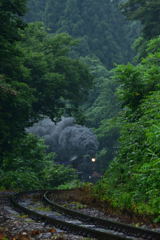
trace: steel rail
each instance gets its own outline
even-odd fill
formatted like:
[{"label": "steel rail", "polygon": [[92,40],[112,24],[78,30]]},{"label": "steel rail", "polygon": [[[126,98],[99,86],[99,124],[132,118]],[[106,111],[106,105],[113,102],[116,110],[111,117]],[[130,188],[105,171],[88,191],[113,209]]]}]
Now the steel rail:
[{"label": "steel rail", "polygon": [[11,197],[11,201],[14,207],[19,210],[27,214],[31,217],[35,219],[37,219],[43,221],[47,223],[52,224],[56,227],[66,231],[86,237],[92,237],[101,240],[118,240],[133,239],[127,236],[122,236],[118,234],[109,232],[104,232],[97,229],[90,228],[88,227],[75,224],[67,222],[67,221],[58,220],[50,216],[45,215],[47,214],[42,214],[32,210],[28,208],[23,206],[20,202],[21,200],[25,195],[41,193],[41,199],[45,193],[43,190],[41,191],[34,191],[19,193],[12,196]]},{"label": "steel rail", "polygon": [[108,220],[101,218],[91,216],[81,213],[77,211],[66,208],[54,202],[49,199],[49,195],[50,193],[54,194],[53,193],[52,191],[49,191],[44,194],[44,199],[47,204],[51,205],[53,209],[62,213],[63,214],[71,216],[74,218],[78,219],[87,223],[92,223],[100,227],[104,227],[110,230],[113,230],[118,232],[123,233],[129,236],[132,236],[137,238],[141,238],[149,240],[160,240],[160,233],[155,231],[144,229],[139,227],[135,227],[130,225],[121,223],[114,221]]}]

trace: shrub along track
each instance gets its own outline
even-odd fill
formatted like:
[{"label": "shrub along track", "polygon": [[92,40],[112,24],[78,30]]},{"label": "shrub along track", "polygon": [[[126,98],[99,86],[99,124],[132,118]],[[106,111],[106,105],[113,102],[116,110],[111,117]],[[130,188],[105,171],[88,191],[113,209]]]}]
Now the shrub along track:
[{"label": "shrub along track", "polygon": [[[49,194],[55,194],[55,196],[60,192],[67,195],[69,191],[64,190],[56,191],[51,191],[45,192],[47,191],[35,191],[19,193],[11,196],[11,201],[13,206],[27,214],[33,218],[39,220],[43,221],[47,223],[52,224],[56,227],[66,231],[72,233],[87,237],[91,237],[102,240],[112,240],[137,239],[160,240],[160,233],[158,232],[148,230],[139,228],[105,219],[94,217],[80,213],[81,212],[71,210],[61,206],[57,204],[49,199]],[[58,219],[39,212],[31,209],[22,203],[31,196],[39,196],[39,201],[45,201],[45,203],[49,205],[53,208],[54,212],[59,212],[64,215],[64,220]],[[80,221],[78,224],[74,223],[75,219]],[[69,216],[72,221],[67,221]]]}]

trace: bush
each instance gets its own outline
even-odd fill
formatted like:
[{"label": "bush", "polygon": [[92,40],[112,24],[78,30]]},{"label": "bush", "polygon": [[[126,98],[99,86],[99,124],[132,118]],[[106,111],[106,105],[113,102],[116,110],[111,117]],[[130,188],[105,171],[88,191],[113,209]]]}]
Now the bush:
[{"label": "bush", "polygon": [[44,189],[52,189],[56,187],[61,184],[69,182],[76,178],[76,174],[74,170],[68,167],[59,164],[55,164],[54,160],[55,154],[46,152],[46,147],[43,140],[36,137],[30,134],[27,134],[21,139],[17,142],[17,147],[14,151],[14,153],[11,153],[5,156],[3,160],[2,169],[1,168],[0,188],[10,189],[15,190],[21,190]]},{"label": "bush", "polygon": [[1,174],[0,183],[1,187],[2,185],[4,189],[21,190],[26,190],[41,189],[42,187],[40,179],[37,177],[35,172],[32,172],[28,170],[24,171],[25,170],[18,170],[14,171],[11,171],[3,172],[3,174]]}]

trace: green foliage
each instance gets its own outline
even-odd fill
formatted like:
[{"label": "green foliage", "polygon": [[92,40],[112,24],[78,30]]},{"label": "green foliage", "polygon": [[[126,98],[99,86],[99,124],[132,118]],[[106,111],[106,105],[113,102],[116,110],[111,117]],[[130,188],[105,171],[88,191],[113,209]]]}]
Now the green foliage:
[{"label": "green foliage", "polygon": [[1,18],[0,31],[1,32],[0,39],[0,57],[1,61],[0,70],[0,74],[5,74],[13,78],[13,77],[17,77],[17,73],[19,73],[19,52],[16,48],[15,46],[15,42],[20,40],[20,35],[19,30],[24,28],[24,25],[21,19],[21,17],[25,12],[25,5],[26,1],[24,0],[15,0],[9,1],[1,0],[0,5],[0,14]]},{"label": "green foliage", "polygon": [[77,59],[72,59],[68,54],[77,41],[73,40],[68,34],[48,34],[42,22],[28,25],[24,24],[22,18],[25,12],[25,0],[14,0],[6,1],[2,0],[0,3],[0,9],[1,21],[0,30],[1,34],[0,39],[0,59],[1,63],[0,70],[0,123],[1,127],[0,134],[0,156],[1,178],[0,182],[2,188],[25,189],[33,189],[43,187],[51,188],[75,178],[74,172],[69,168],[53,164],[53,156],[47,154],[43,143],[32,136],[26,134],[24,129],[43,116],[47,116],[53,119],[57,118],[63,114],[67,114],[67,103],[70,107],[70,111],[75,112],[77,116],[79,112],[78,108],[80,104],[85,98],[87,91],[91,85],[92,78],[86,66]]},{"label": "green foliage", "polygon": [[160,174],[159,168],[160,160],[160,149],[159,145],[160,135],[160,113],[159,115],[160,103],[159,66],[159,60],[160,47],[159,49],[160,38],[155,39],[150,41],[148,45],[148,56],[141,61],[141,63],[136,66],[131,65],[118,67],[117,71],[117,76],[120,80],[120,88],[119,93],[124,104],[124,107],[120,120],[121,124],[120,131],[120,147],[117,157],[112,161],[101,182],[96,187],[97,194],[103,199],[108,200],[115,207],[123,209],[128,208],[140,214],[153,214],[157,217],[160,213],[159,205],[160,206],[159,190]]},{"label": "green foliage", "polygon": [[[27,1],[27,10],[26,14],[27,16],[24,17],[26,21],[27,20],[29,22],[39,21],[43,21],[44,16],[43,15],[44,10],[45,6],[45,0],[29,0],[31,1]],[[28,13],[29,9],[33,9],[32,13],[31,10],[29,16],[28,15]]]},{"label": "green foliage", "polygon": [[156,38],[148,43],[147,46],[147,50],[148,54],[146,58],[142,59],[141,63],[136,66],[129,64],[125,66],[121,66],[121,65],[116,68],[116,75],[119,80],[120,84],[120,86],[118,89],[118,94],[124,105],[131,109],[132,111],[136,110],[142,99],[151,92],[157,89],[159,82],[160,73],[159,72],[159,64],[160,48],[159,46],[160,38]]},{"label": "green foliage", "polygon": [[9,153],[5,155],[1,169],[1,173],[0,186],[6,189],[22,190],[43,189],[52,189],[62,184],[69,182],[74,179],[76,179],[76,175],[74,170],[68,167],[62,166],[64,165],[59,165],[54,163],[54,159],[55,155],[52,153],[46,153],[46,147],[42,139],[37,139],[34,135],[29,134],[24,137],[17,142],[17,146],[14,150],[14,153]]},{"label": "green foliage", "polygon": [[21,169],[25,170],[26,169],[30,169],[31,171],[36,172],[37,170],[37,174],[41,175],[41,173],[44,169],[48,162],[52,161],[53,157],[54,159],[54,154],[48,153],[50,154],[46,154],[46,146],[44,145],[44,141],[41,139],[37,139],[34,135],[28,134],[24,136],[23,137],[23,138],[18,139],[16,143],[16,148],[15,146],[14,152],[7,153],[3,162],[2,168],[6,171],[9,170],[14,170]]},{"label": "green foliage", "polygon": [[[115,91],[117,87],[117,83],[114,78],[113,80],[113,76],[112,72],[107,70],[105,66],[101,63],[99,59],[95,58],[91,58],[85,57],[87,58],[82,58],[89,66],[89,68],[91,72],[94,77],[93,83],[93,87],[90,91],[89,93],[89,97],[85,105],[86,110],[86,114],[85,114],[90,126],[97,127],[99,126],[99,124],[102,120],[112,118],[119,109],[119,101],[118,103],[117,98],[115,95]],[[114,109],[112,106],[114,102]]]},{"label": "green foliage", "polygon": [[6,171],[1,174],[0,185],[4,187],[5,189],[20,190],[25,190],[40,189],[42,188],[40,179],[37,177],[35,172],[32,172],[28,170],[16,170],[14,171]]},{"label": "green foliage", "polygon": [[122,4],[122,10],[123,12],[129,19],[134,20],[139,20],[142,24],[143,28],[142,33],[143,31],[143,36],[148,39],[154,38],[160,34],[160,1],[158,0],[154,0],[150,1],[142,0],[141,1],[137,0],[129,0],[125,1],[126,2]]},{"label": "green foliage", "polygon": [[16,81],[12,81],[11,83],[7,83],[6,78],[5,76],[1,75],[0,76],[0,123],[1,127],[0,132],[1,139],[0,144],[0,150],[1,154],[0,161],[0,166],[1,164],[1,157],[3,157],[3,153],[13,150],[14,144],[15,139],[22,136],[24,132],[24,128],[28,125],[28,120],[31,118],[32,114],[32,103],[33,103],[35,99],[34,100],[33,92],[31,88],[29,88],[27,84]]},{"label": "green foliage", "polygon": [[75,170],[61,164],[57,164],[50,162],[50,164],[46,165],[45,169],[44,167],[43,176],[44,182],[47,186],[49,188],[54,188],[60,185],[67,184],[65,185],[69,184],[70,186],[70,182],[74,179],[76,178],[76,174]]},{"label": "green foliage", "polygon": [[35,90],[34,95],[35,95],[36,101],[33,106],[34,112],[39,115],[45,115],[50,117],[53,119],[58,116],[63,115],[65,111],[66,103],[70,104],[70,109],[78,108],[78,106],[85,98],[87,91],[91,84],[92,78],[88,71],[87,67],[77,59],[71,59],[69,56],[69,52],[72,46],[76,44],[76,42],[69,35],[64,33],[57,35],[51,34],[47,34],[44,25],[40,23],[29,24],[28,26],[23,34],[23,41],[20,45],[24,53],[24,65],[30,70],[30,74],[28,78],[23,80],[28,84]]},{"label": "green foliage", "polygon": [[[17,70],[13,68],[14,71],[8,73],[1,69],[0,76],[0,99],[1,103],[0,110],[0,122],[2,127],[0,131],[1,138],[0,145],[0,150],[3,154],[0,158],[0,165],[3,160],[3,155],[7,152],[13,151],[16,140],[24,134],[25,127],[29,126],[43,115],[48,116],[53,119],[57,118],[67,112],[66,105],[69,103],[73,115],[78,113],[78,106],[85,98],[87,91],[91,84],[92,78],[88,71],[87,67],[77,59],[72,59],[68,56],[70,49],[76,42],[67,34],[51,35],[46,32],[43,24],[39,23],[31,24],[25,28],[25,31],[19,28],[18,31],[19,36],[22,41],[17,42],[13,38],[15,54],[13,61],[20,68]],[[1,55],[0,56],[4,66],[8,69],[7,63],[5,61],[5,56]],[[7,61],[12,63],[12,59],[8,56]]]},{"label": "green foliage", "polygon": [[1,63],[0,68],[0,121],[1,127],[0,134],[1,138],[0,145],[0,166],[4,152],[11,151],[15,139],[23,134],[24,128],[27,124],[28,121],[31,116],[32,108],[32,103],[34,102],[33,91],[28,85],[23,83],[20,81],[21,77],[27,75],[27,71],[23,65],[23,61],[21,57],[21,53],[20,49],[16,45],[16,43],[21,40],[21,36],[20,32],[24,27],[21,17],[24,13],[25,9],[25,1],[16,0],[7,2],[2,0],[0,4],[0,9],[1,21],[0,30],[1,34],[0,39],[0,59]]},{"label": "green foliage", "polygon": [[139,62],[145,57],[147,56],[148,52],[146,49],[147,48],[148,40],[152,39],[159,36],[160,32],[160,0],[154,0],[150,1],[142,0],[141,1],[137,0],[128,0],[121,4],[121,9],[123,14],[126,15],[129,20],[133,20],[137,22],[137,21],[141,23],[141,33],[140,37],[136,40],[134,44],[134,48],[137,50],[137,54],[135,60]]},{"label": "green foliage", "polygon": [[[100,144],[99,150],[96,157],[97,158],[96,165],[96,169],[103,173],[105,172],[108,167],[109,163],[112,161],[116,154],[118,146],[119,131],[120,125],[119,127],[119,123],[116,118],[108,119],[107,118],[101,121],[99,126],[95,131],[96,134]],[[118,115],[118,111],[114,113]]]},{"label": "green foliage", "polygon": [[79,188],[87,189],[88,191],[88,188],[90,192],[91,190],[92,184],[89,182],[82,182],[78,179],[74,179],[76,180],[72,180],[72,181],[58,186],[56,189],[63,190]]},{"label": "green foliage", "polygon": [[50,32],[55,33],[67,32],[72,36],[80,39],[80,43],[72,52],[72,56],[91,56],[93,55],[99,58],[108,68],[112,68],[115,63],[124,63],[131,59],[133,55],[133,51],[131,47],[132,42],[138,32],[136,24],[131,24],[125,20],[118,8],[120,0],[108,1],[101,0],[98,2],[95,0],[89,1],[91,0],[48,0],[44,1],[40,0],[30,0],[28,3],[30,10],[26,16],[26,20],[29,22],[34,21],[43,21],[45,25]]},{"label": "green foliage", "polygon": [[77,188],[83,187],[84,183],[80,182],[80,180],[76,180],[78,179],[74,180],[70,182],[59,185],[56,189],[63,190],[67,190]]},{"label": "green foliage", "polygon": [[98,138],[99,144],[99,150],[96,157],[97,160],[95,164],[95,170],[99,171],[102,173],[104,172],[108,165],[115,155],[116,150],[117,146],[117,139],[119,135],[118,124],[114,118],[118,114],[120,107],[120,103],[115,93],[118,85],[116,79],[114,79],[112,71],[108,71],[105,66],[101,63],[99,59],[86,57],[81,59],[86,62],[89,66],[89,68],[94,77],[93,84],[93,88],[90,90],[88,99],[83,107],[85,110],[85,118],[88,126],[92,127]]}]

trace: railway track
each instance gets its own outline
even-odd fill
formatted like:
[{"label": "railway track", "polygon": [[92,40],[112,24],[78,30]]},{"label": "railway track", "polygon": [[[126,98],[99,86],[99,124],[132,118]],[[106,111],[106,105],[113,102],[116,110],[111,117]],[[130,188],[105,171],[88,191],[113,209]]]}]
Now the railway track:
[{"label": "railway track", "polygon": [[[12,204],[17,208],[30,216],[35,219],[41,220],[47,223],[53,224],[56,227],[66,231],[72,233],[83,236],[95,238],[101,240],[124,240],[126,239],[131,240],[135,239],[144,240],[144,239],[149,240],[160,240],[160,233],[158,232],[148,230],[140,228],[134,227],[133,226],[115,222],[113,221],[95,217],[83,214],[77,211],[71,210],[61,206],[55,202],[49,199],[50,193],[56,194],[56,191],[34,191],[32,192],[25,192],[16,194],[11,197]],[[25,199],[30,198],[30,206],[32,205],[31,200],[35,195],[38,202],[39,201],[43,201],[50,206],[51,206],[52,210],[49,214],[43,213],[32,209],[25,203]],[[61,218],[55,217],[58,216],[54,213],[61,213]]]}]

